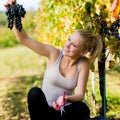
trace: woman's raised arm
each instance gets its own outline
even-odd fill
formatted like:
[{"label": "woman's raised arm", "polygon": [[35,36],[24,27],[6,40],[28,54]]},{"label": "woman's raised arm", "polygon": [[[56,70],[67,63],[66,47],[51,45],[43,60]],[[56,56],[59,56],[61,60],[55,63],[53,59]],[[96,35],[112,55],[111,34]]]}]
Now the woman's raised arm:
[{"label": "woman's raised arm", "polygon": [[[22,27],[22,29],[20,32],[16,27],[14,23],[12,30],[13,29],[15,35],[18,41],[24,45],[40,55],[45,56],[49,58],[53,56],[55,52],[56,53],[58,50],[56,48],[50,45],[42,43],[32,39],[32,38],[28,36],[24,29]],[[4,5],[7,10],[8,10],[11,5],[15,5],[16,4],[16,0],[8,0],[6,4]]]}]

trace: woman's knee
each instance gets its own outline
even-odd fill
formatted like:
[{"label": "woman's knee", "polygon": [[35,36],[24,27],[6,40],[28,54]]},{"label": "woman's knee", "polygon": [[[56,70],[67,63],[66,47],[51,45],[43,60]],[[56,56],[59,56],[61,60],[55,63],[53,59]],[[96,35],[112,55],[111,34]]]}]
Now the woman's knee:
[{"label": "woman's knee", "polygon": [[89,114],[90,114],[90,110],[86,103],[82,102],[79,103],[81,108]]},{"label": "woman's knee", "polygon": [[74,105],[74,110],[76,107],[76,111],[80,113],[82,113],[83,116],[90,116],[90,110],[88,106],[83,102],[76,102],[75,104],[77,105]]},{"label": "woman's knee", "polygon": [[41,89],[37,87],[34,87],[30,89],[28,93],[28,99],[34,99],[32,100],[37,99],[42,95],[40,94],[43,94]]}]

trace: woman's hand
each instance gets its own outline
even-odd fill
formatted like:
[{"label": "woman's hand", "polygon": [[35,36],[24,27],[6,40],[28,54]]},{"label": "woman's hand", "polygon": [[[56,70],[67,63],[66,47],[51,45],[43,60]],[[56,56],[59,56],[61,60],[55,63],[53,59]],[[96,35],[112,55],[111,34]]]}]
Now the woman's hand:
[{"label": "woman's hand", "polygon": [[118,0],[113,0],[113,1],[110,11],[112,12],[116,9],[118,2]]},{"label": "woman's hand", "polygon": [[8,0],[7,3],[4,4],[5,8],[8,9],[10,5],[16,4],[16,0]]},{"label": "woman's hand", "polygon": [[56,100],[58,101],[53,101],[53,108],[59,111],[62,106],[64,106],[65,102],[63,104],[63,98],[64,100],[63,96],[61,96]]},{"label": "woman's hand", "polygon": [[57,101],[53,101],[53,108],[57,110],[60,110],[61,107],[64,106],[66,101],[65,102],[65,97],[66,93],[64,92],[62,96],[58,97]]}]

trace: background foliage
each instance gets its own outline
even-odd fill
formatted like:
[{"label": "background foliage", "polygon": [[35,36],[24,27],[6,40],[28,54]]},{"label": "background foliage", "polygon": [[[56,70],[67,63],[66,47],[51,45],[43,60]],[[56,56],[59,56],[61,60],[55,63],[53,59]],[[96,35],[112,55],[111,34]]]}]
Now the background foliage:
[{"label": "background foliage", "polygon": [[[62,0],[58,1],[54,0],[41,0],[40,8],[38,11],[36,19],[37,23],[36,31],[36,36],[38,40],[45,42],[49,42],[56,46],[60,46],[61,47],[67,39],[68,35],[75,31],[77,29],[83,29],[81,28],[89,29],[91,32],[96,33],[100,33],[101,27],[105,27],[103,26],[101,26],[101,20],[106,22],[109,27],[113,22],[112,14],[111,14],[110,10],[112,1],[108,0]],[[108,40],[108,36],[104,36],[105,40],[106,48],[110,50],[110,54],[112,54],[118,57],[120,57],[118,54],[119,49],[118,51],[116,44],[117,46],[117,41],[114,36],[109,36],[109,38]]]}]

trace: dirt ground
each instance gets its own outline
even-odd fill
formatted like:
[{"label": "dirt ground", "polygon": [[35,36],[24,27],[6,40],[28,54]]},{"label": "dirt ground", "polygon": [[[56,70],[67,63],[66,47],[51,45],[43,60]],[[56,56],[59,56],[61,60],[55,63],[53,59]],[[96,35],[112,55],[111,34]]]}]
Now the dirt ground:
[{"label": "dirt ground", "polygon": [[21,91],[15,91],[10,89],[15,86],[13,86],[13,82],[16,82],[14,81],[13,80],[9,78],[5,78],[5,79],[0,80],[0,120],[29,120],[29,115],[27,109],[26,100],[21,100],[22,96],[26,95],[21,93],[23,92]]}]

